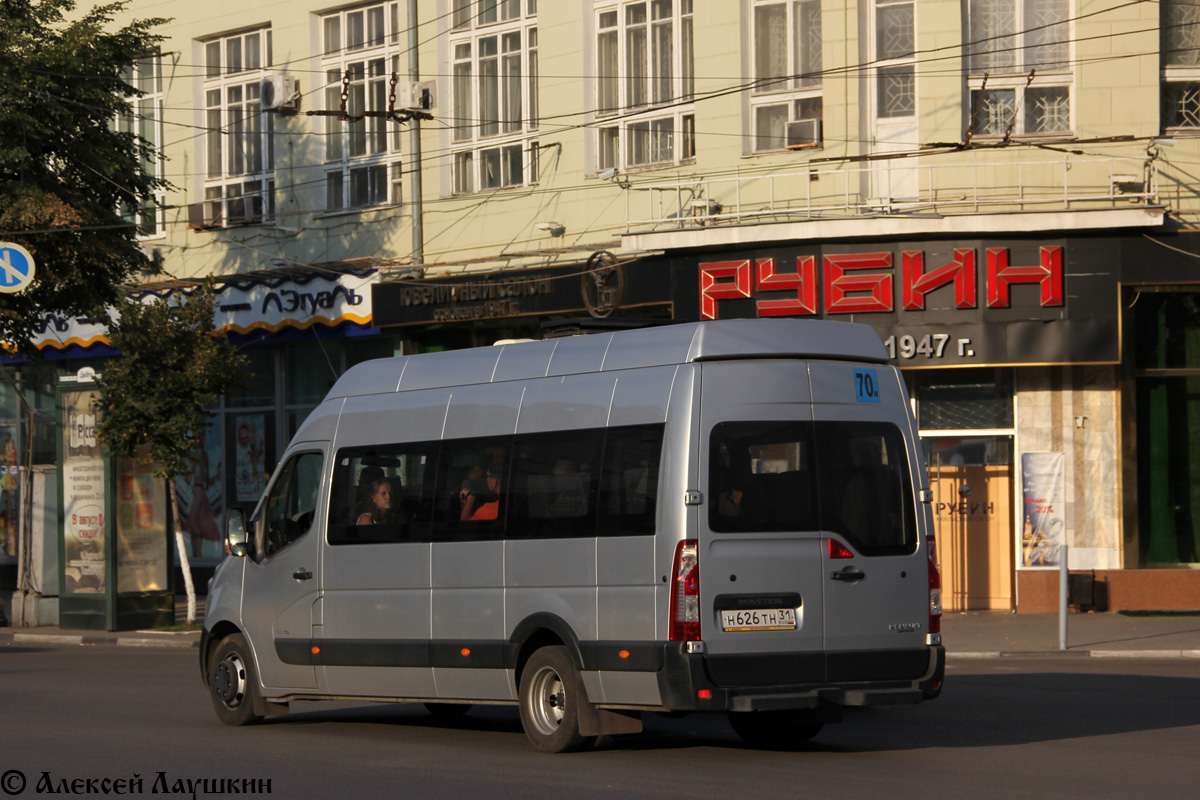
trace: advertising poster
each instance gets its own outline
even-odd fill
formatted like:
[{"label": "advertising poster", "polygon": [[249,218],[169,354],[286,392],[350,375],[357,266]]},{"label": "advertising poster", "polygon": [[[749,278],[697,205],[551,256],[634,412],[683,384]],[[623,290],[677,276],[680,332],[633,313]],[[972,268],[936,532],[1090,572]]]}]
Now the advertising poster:
[{"label": "advertising poster", "polygon": [[264,468],[265,444],[265,416],[261,414],[240,415],[235,418],[235,435],[236,473],[235,479],[237,498],[237,502],[250,503],[257,501],[266,484],[266,476]]},{"label": "advertising poster", "polygon": [[65,594],[103,594],[106,587],[105,539],[105,465],[101,446],[96,438],[98,391],[63,392],[63,446],[64,558]]},{"label": "advertising poster", "polygon": [[117,463],[116,545],[117,555],[117,591],[121,593],[163,591],[167,589],[167,532],[166,527],[167,505],[165,481],[152,475],[153,465],[139,463],[136,459],[120,458]]},{"label": "advertising poster", "polygon": [[208,425],[203,444],[197,443],[192,452],[191,474],[177,477],[176,486],[182,527],[190,556],[218,558],[223,555],[222,518],[224,509],[223,476],[223,455],[219,425]]},{"label": "advertising poster", "polygon": [[19,472],[14,430],[9,428],[0,428],[0,557],[17,555],[20,499],[19,494]]},{"label": "advertising poster", "polygon": [[1055,567],[1059,565],[1061,548],[1065,541],[1065,453],[1023,453],[1021,457],[1024,519],[1021,545],[1022,567]]}]

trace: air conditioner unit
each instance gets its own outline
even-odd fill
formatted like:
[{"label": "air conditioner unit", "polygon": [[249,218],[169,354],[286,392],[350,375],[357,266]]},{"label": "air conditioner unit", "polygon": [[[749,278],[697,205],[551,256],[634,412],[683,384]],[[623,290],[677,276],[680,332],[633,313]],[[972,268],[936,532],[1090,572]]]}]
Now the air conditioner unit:
[{"label": "air conditioner unit", "polygon": [[294,111],[298,109],[300,98],[299,85],[297,79],[288,75],[277,75],[263,78],[260,83],[260,102],[263,110]]},{"label": "air conditioner unit", "polygon": [[222,227],[223,200],[206,200],[200,202],[192,203],[187,206],[188,214],[188,227],[192,230],[210,230]]},{"label": "air conditioner unit", "polygon": [[814,148],[822,145],[822,119],[803,119],[786,124],[786,147],[790,150]]},{"label": "air conditioner unit", "polygon": [[435,82],[430,81],[426,82],[411,82],[398,84],[396,88],[396,105],[397,109],[429,111],[434,109],[436,102]]}]

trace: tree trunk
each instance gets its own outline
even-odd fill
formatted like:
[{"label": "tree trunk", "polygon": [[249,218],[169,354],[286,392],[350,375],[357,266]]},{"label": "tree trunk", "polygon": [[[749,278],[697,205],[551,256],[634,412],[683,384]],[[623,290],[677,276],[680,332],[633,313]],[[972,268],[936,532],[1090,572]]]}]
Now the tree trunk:
[{"label": "tree trunk", "polygon": [[176,483],[172,477],[167,480],[172,510],[172,514],[177,550],[179,555],[181,571],[184,579],[187,601],[187,625],[193,625],[196,620],[196,595],[190,567],[190,563],[184,539],[179,510]]}]

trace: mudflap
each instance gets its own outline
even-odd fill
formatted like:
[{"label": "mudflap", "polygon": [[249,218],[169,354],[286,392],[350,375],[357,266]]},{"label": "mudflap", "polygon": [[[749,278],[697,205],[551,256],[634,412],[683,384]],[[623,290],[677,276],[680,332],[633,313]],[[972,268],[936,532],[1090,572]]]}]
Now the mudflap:
[{"label": "mudflap", "polygon": [[643,725],[640,712],[629,710],[613,710],[599,708],[585,701],[578,710],[578,723],[580,735],[592,736],[642,733]]},{"label": "mudflap", "polygon": [[289,704],[273,702],[262,698],[259,692],[254,692],[253,699],[254,712],[262,717],[277,716],[285,714],[289,711]]}]

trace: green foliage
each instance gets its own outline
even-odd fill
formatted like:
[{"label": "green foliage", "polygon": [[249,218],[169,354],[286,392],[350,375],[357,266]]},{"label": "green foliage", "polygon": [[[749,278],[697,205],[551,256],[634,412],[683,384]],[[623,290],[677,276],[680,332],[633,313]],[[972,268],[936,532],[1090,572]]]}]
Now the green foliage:
[{"label": "green foliage", "polygon": [[243,384],[249,360],[215,331],[213,319],[215,300],[212,284],[206,284],[186,298],[177,293],[169,300],[153,298],[144,303],[125,298],[119,305],[119,317],[109,325],[110,340],[122,353],[107,363],[99,382],[102,393],[102,413],[97,436],[115,455],[137,457],[139,445],[148,445],[147,460],[156,465],[158,478],[190,474],[194,439],[202,435],[209,416],[208,407],[215,405],[220,395]]},{"label": "green foliage", "polygon": [[152,19],[134,22],[116,31],[107,30],[126,4],[118,2],[75,15],[75,0],[0,0],[0,199],[0,239],[14,240],[29,250],[37,263],[35,282],[25,293],[0,295],[0,340],[25,351],[35,327],[49,311],[72,316],[96,315],[121,294],[120,288],[147,261],[137,242],[137,229],[120,215],[121,206],[151,201],[154,190],[166,184],[142,171],[142,162],[154,159],[153,148],[139,136],[119,130],[115,119],[130,111],[125,98],[139,93],[122,78],[138,58],[153,52],[161,38],[150,30],[166,20]]}]

